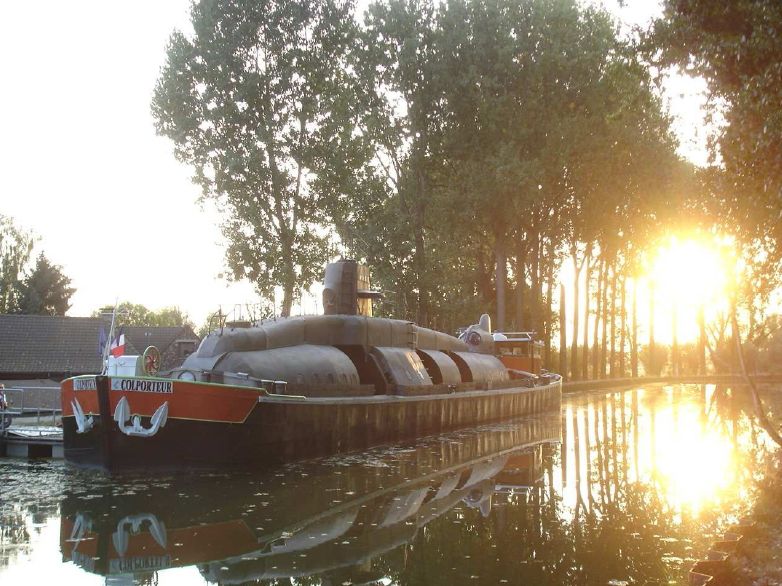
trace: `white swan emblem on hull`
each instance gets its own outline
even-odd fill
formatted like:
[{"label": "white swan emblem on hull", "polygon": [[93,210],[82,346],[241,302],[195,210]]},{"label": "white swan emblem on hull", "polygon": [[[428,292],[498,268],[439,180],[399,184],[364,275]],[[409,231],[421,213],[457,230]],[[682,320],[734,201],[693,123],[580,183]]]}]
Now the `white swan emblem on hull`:
[{"label": "white swan emblem on hull", "polygon": [[131,411],[127,398],[123,396],[116,406],[113,419],[117,422],[119,428],[124,434],[129,436],[150,437],[155,435],[166,424],[168,412],[168,401],[159,406],[150,420],[151,428],[144,428],[141,423],[141,418],[138,414],[132,416],[131,424],[127,426],[126,422],[131,418]]}]

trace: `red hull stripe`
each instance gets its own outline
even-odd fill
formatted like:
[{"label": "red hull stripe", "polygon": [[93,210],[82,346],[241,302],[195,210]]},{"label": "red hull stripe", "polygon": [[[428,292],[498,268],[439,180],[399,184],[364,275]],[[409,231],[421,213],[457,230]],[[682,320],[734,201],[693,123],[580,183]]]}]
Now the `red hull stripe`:
[{"label": "red hull stripe", "polygon": [[73,416],[73,409],[71,403],[73,399],[77,399],[85,415],[95,415],[99,414],[97,392],[95,389],[95,377],[78,377],[64,380],[61,384],[61,404],[63,417]]},{"label": "red hull stripe", "polygon": [[[118,389],[122,388],[131,390],[109,390],[110,409],[112,415],[121,397],[126,397],[131,409],[131,414],[150,417],[164,402],[168,401],[169,418],[190,420],[235,423],[241,423],[245,421],[258,401],[259,390],[254,388],[158,379],[145,379],[130,377],[113,377],[110,381],[110,389]],[[97,391],[93,390],[74,390],[74,381],[81,380],[77,378],[64,380],[61,387],[61,398],[64,417],[73,416],[71,401],[76,398],[85,414],[95,414],[99,413]],[[76,386],[90,386],[78,382]]]},{"label": "red hull stripe", "polygon": [[[182,567],[215,560],[220,560],[257,550],[259,546],[257,539],[242,519],[229,521],[171,529],[167,531],[167,547],[161,547],[147,530],[135,535],[129,531],[127,549],[120,558],[113,545],[109,547],[107,567],[111,567],[111,561],[120,566],[124,564],[132,567],[134,560],[143,566],[143,561],[168,556],[175,559],[165,567]],[[88,530],[80,541],[70,539],[74,524],[70,519],[64,518],[61,525],[61,545],[64,557],[72,560],[76,557],[96,559],[101,536],[108,541],[112,533],[106,532],[102,535]]]}]

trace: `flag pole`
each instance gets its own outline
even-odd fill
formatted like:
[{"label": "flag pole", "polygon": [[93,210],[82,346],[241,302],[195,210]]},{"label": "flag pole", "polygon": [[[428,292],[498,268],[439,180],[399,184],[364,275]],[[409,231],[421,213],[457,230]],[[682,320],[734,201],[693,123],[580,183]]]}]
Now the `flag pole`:
[{"label": "flag pole", "polygon": [[105,375],[108,371],[108,357],[113,340],[114,336],[114,332],[115,322],[118,304],[118,298],[116,298],[113,312],[112,317],[108,338],[104,347],[103,354],[103,368],[101,374]]}]

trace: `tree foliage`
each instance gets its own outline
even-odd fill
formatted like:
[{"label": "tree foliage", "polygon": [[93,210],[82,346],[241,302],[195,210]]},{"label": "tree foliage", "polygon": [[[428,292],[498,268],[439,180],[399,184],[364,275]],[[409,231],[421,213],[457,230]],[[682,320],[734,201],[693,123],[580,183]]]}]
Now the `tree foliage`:
[{"label": "tree foliage", "polygon": [[37,258],[35,266],[30,274],[24,279],[19,288],[20,292],[17,309],[18,313],[57,316],[64,316],[70,307],[70,299],[75,290],[71,285],[71,279],[64,275],[60,266],[54,265],[41,253]]},{"label": "tree foliage", "polygon": [[[129,301],[122,301],[117,306],[117,325],[156,327],[163,327],[194,326],[187,314],[177,307],[166,307],[159,310],[152,310],[141,304],[135,304]],[[92,317],[99,317],[103,314],[110,313],[115,309],[110,306],[105,306],[93,312]]]},{"label": "tree foliage", "polygon": [[[329,230],[337,231],[339,252],[367,262],[386,297],[379,311],[449,331],[473,321],[486,310],[497,316],[496,325],[534,330],[549,341],[558,324],[554,304],[562,264],[569,259],[587,287],[584,332],[591,317],[589,301],[595,301],[592,357],[610,346],[611,374],[623,368],[627,332],[626,287],[661,227],[675,222],[683,210],[703,212],[702,201],[689,202],[693,171],[677,157],[669,122],[647,68],[605,11],[571,0],[451,0],[440,3],[418,0],[392,0],[371,2],[360,25],[350,2],[205,0],[192,6],[193,35],[174,33],[152,105],[160,133],[172,138],[178,158],[191,166],[205,198],[214,198],[226,213],[227,260],[235,278],[249,277],[267,299],[278,282],[284,289],[283,315],[288,313],[296,291],[314,281],[331,252]],[[579,325],[579,303],[568,302]],[[579,360],[578,341],[573,340],[573,363]]]},{"label": "tree foliage", "polygon": [[646,70],[639,62],[631,46],[617,38],[612,21],[604,11],[582,7],[575,2],[456,0],[440,4],[407,0],[370,4],[363,29],[359,66],[366,102],[362,132],[372,151],[374,182],[363,196],[344,203],[335,225],[350,253],[369,261],[396,314],[440,327],[467,323],[490,307],[503,325],[506,280],[517,297],[514,326],[552,331],[551,286],[565,253],[584,255],[588,248],[616,258],[663,220],[679,165],[668,120]]},{"label": "tree foliage", "polygon": [[11,218],[0,214],[0,313],[11,313],[17,311],[24,270],[29,261],[36,238],[32,234],[18,227]]},{"label": "tree foliage", "polygon": [[[724,227],[741,236],[739,226],[753,228],[746,235],[757,238],[770,238],[777,249],[782,240],[782,228],[777,220],[782,212],[782,88],[779,82],[782,77],[782,4],[774,0],[741,0],[734,2],[710,2],[706,0],[666,1],[663,17],[656,22],[649,47],[657,64],[665,66],[675,65],[691,74],[705,78],[710,94],[710,111],[720,118],[711,147],[712,161],[725,172],[713,174],[709,179]],[[779,259],[780,251],[774,250],[774,257]]]},{"label": "tree foliage", "polygon": [[663,17],[656,21],[651,34],[647,39],[647,51],[656,65],[665,67],[674,66],[692,75],[705,78],[709,92],[708,114],[716,124],[710,141],[711,167],[698,174],[706,191],[697,200],[698,211],[709,223],[734,238],[737,255],[745,265],[738,290],[739,303],[746,308],[749,316],[748,334],[752,337],[754,322],[762,320],[762,308],[768,304],[770,293],[780,284],[777,267],[782,257],[782,150],[782,33],[782,4],[775,0],[740,0],[733,2],[709,2],[705,0],[665,1]]},{"label": "tree foliage", "polygon": [[351,143],[353,126],[347,123],[354,105],[346,92],[352,85],[348,59],[355,32],[351,0],[275,0],[202,0],[192,6],[193,37],[175,31],[170,40],[166,62],[156,88],[152,108],[159,133],[173,140],[177,158],[194,168],[194,179],[201,187],[204,198],[215,198],[225,213],[223,231],[228,243],[226,257],[234,278],[250,278],[262,296],[270,298],[277,283],[283,287],[283,315],[288,315],[296,292],[318,278],[331,252],[321,212],[326,206],[321,191],[313,189],[314,178],[331,160],[329,146]]}]

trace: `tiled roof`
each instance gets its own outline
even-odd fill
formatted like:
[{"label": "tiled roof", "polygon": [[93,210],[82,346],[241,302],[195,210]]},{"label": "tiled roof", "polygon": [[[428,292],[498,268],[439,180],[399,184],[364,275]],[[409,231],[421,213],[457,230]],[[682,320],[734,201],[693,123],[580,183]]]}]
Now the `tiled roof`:
[{"label": "tiled roof", "polygon": [[[0,373],[34,374],[47,373],[70,373],[74,374],[99,372],[101,368],[101,358],[98,353],[98,344],[101,327],[108,331],[108,324],[101,318],[94,318],[6,314],[0,314]],[[126,346],[125,354],[140,354],[150,345],[156,345],[163,353],[176,340],[184,339],[199,341],[190,327],[145,327],[129,326],[125,328]]]},{"label": "tiled roof", "polygon": [[0,373],[87,373],[100,371],[101,359],[98,353],[98,341],[101,324],[106,323],[100,318],[58,317],[35,315],[15,315],[1,314],[0,319]]},{"label": "tiled roof", "polygon": [[128,326],[124,328],[126,340],[126,354],[142,354],[148,346],[154,345],[163,353],[175,340],[185,339],[198,341],[198,339],[189,328],[180,326],[174,327],[154,327]]}]

